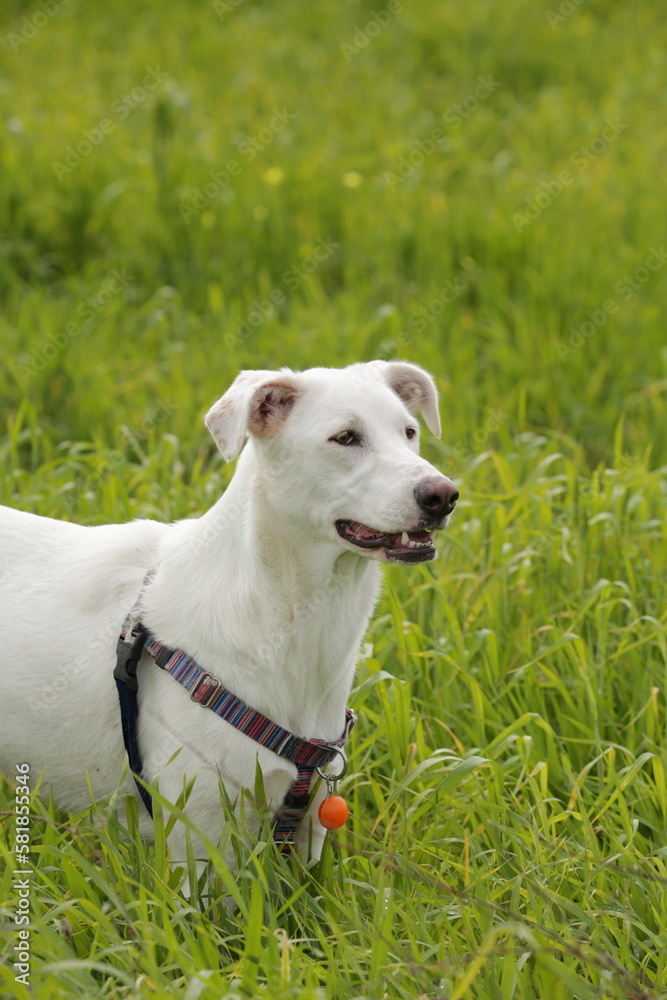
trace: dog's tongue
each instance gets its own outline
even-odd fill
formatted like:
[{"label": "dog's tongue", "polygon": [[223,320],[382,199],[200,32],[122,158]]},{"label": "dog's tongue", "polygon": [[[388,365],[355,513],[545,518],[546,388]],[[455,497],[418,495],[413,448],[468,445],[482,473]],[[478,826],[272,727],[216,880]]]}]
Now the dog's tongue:
[{"label": "dog's tongue", "polygon": [[433,547],[431,533],[426,529],[398,532],[384,532],[373,529],[358,522],[344,522],[345,532],[348,538],[352,538],[361,546],[367,548],[383,548],[394,556],[410,552],[413,557],[418,550],[424,551]]},{"label": "dog's tongue", "polygon": [[381,541],[386,546],[393,550],[410,547],[407,542],[427,543],[431,541],[431,534],[426,530],[420,530],[407,532],[389,533],[376,531],[358,522],[352,522],[347,526],[356,539],[366,541]]},{"label": "dog's tongue", "polygon": [[357,522],[350,522],[349,527],[350,531],[357,539],[364,540],[378,539],[385,537],[384,533],[373,530]]}]

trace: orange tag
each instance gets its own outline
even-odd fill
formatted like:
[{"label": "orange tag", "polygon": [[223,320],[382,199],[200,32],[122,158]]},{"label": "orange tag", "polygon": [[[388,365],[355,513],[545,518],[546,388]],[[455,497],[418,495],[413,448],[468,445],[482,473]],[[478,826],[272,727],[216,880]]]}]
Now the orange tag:
[{"label": "orange tag", "polygon": [[337,795],[333,795],[326,798],[320,805],[318,811],[318,817],[322,826],[330,830],[338,829],[344,825],[349,815],[349,809],[347,804],[343,798]]}]

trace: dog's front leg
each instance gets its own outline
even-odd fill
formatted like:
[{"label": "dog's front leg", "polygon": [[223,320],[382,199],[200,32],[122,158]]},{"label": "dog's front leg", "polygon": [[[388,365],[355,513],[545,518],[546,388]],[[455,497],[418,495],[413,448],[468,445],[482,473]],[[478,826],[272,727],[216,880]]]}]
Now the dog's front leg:
[{"label": "dog's front leg", "polygon": [[[226,785],[225,794],[221,795],[219,774],[211,769],[202,769],[197,774],[182,810],[195,827],[191,827],[187,821],[177,820],[168,838],[170,865],[188,867],[188,839],[195,861],[197,881],[201,878],[210,861],[210,852],[207,846],[207,841],[217,849],[221,847],[223,861],[233,875],[234,869],[234,851],[232,845],[222,837],[226,821],[224,799],[233,800],[238,798],[238,790]],[[159,788],[161,793],[169,802],[178,803],[183,790],[183,775],[177,773],[169,774],[167,769],[159,777]],[[258,822],[250,809],[244,812],[244,826],[250,837],[257,837]],[[190,879],[187,874],[181,890],[186,897],[191,897]],[[168,816],[168,806],[165,811]]]}]

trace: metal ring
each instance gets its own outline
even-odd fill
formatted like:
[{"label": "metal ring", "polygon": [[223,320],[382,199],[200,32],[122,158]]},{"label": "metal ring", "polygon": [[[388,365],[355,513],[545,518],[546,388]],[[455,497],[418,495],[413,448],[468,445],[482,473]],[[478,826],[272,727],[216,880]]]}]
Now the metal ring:
[{"label": "metal ring", "polygon": [[342,748],[331,745],[327,748],[333,751],[341,756],[343,760],[343,767],[339,774],[333,775],[323,773],[319,766],[315,768],[320,777],[328,781],[333,781],[335,782],[341,779],[346,773],[348,765],[346,754]]}]

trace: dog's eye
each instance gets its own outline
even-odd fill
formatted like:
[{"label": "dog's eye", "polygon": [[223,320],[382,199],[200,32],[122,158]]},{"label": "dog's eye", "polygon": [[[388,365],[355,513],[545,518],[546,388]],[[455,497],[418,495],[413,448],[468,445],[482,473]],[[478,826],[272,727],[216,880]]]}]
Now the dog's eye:
[{"label": "dog's eye", "polygon": [[354,431],[347,430],[333,437],[330,440],[345,446],[356,445],[360,444],[360,440],[358,436]]},{"label": "dog's eye", "polygon": [[413,439],[416,435],[416,429],[413,427],[407,427],[406,430],[406,435],[408,439]]}]

